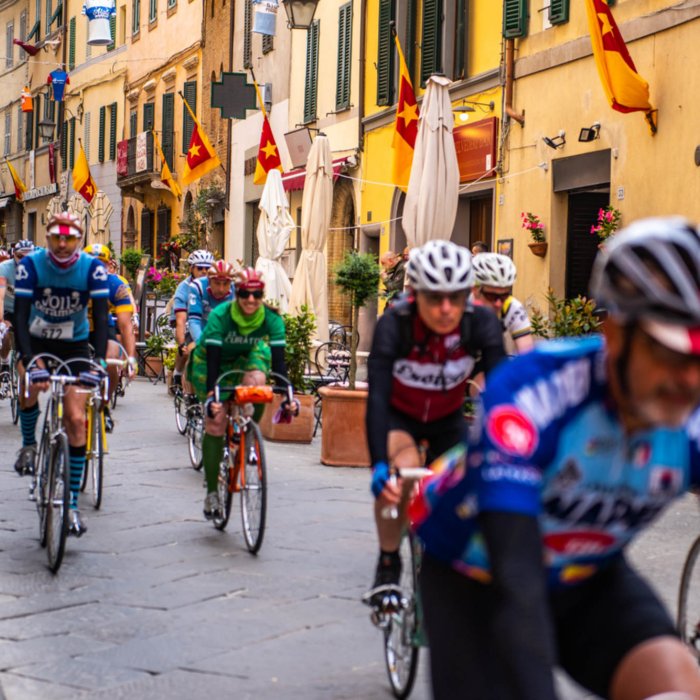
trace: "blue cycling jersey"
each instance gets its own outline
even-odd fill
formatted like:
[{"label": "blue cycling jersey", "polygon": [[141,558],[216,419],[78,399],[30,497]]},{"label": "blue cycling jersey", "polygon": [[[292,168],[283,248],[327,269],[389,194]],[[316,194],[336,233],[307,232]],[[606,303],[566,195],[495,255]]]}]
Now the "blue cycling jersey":
[{"label": "blue cycling jersey", "polygon": [[175,321],[177,311],[187,311],[190,289],[190,285],[193,281],[193,277],[189,276],[179,283],[176,289],[172,306],[169,318],[170,322]]},{"label": "blue cycling jersey", "polygon": [[67,269],[60,268],[51,261],[45,249],[21,259],[16,272],[15,292],[17,297],[26,297],[32,300],[29,322],[29,332],[31,336],[46,339],[73,341],[87,340],[89,331],[88,318],[88,303],[91,298],[109,298],[108,271],[97,258],[81,253],[77,261]]},{"label": "blue cycling jersey", "polygon": [[553,341],[501,365],[488,380],[479,427],[473,434],[466,466],[457,454],[448,459],[447,468],[427,485],[412,508],[415,524],[429,552],[471,577],[488,582],[490,578],[488,558],[476,519],[478,512],[510,512],[537,517],[542,535],[543,554],[551,585],[560,586],[581,582],[606,565],[675,498],[700,481],[700,410],[696,410],[685,428],[658,428],[626,434],[609,399],[604,344],[600,336],[578,340]]},{"label": "blue cycling jersey", "polygon": [[12,257],[0,263],[0,278],[6,278],[6,284],[3,308],[5,313],[12,313],[14,310],[15,288],[16,260]]},{"label": "blue cycling jersey", "polygon": [[208,279],[203,277],[192,281],[189,290],[189,296],[187,310],[187,320],[189,332],[195,342],[199,339],[211,311],[221,304],[231,301],[234,297],[232,289],[227,296],[221,299],[216,299],[209,293],[209,283]]}]

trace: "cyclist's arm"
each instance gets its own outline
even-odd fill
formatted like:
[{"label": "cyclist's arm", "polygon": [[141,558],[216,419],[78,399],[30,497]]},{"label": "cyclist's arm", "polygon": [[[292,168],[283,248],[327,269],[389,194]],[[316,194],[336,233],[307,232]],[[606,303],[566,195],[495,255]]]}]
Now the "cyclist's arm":
[{"label": "cyclist's arm", "polygon": [[187,322],[187,311],[186,310],[179,310],[175,311],[175,319],[176,323],[175,332],[175,338],[178,346],[184,345],[185,341]]},{"label": "cyclist's arm", "polygon": [[121,341],[127,353],[128,357],[132,358],[136,356],[135,339],[132,327],[132,312],[126,311],[118,311],[116,314],[116,322],[121,337]]},{"label": "cyclist's arm", "polygon": [[6,293],[7,282],[7,278],[3,277],[0,277],[0,322],[4,321],[4,301]]},{"label": "cyclist's arm", "polygon": [[93,297],[92,302],[93,325],[95,358],[98,360],[105,358],[107,345],[108,333],[108,297]]},{"label": "cyclist's arm", "polygon": [[483,371],[486,376],[506,357],[503,341],[503,333],[501,324],[494,312],[484,306],[475,306],[473,311],[474,315],[473,319],[474,351],[480,351],[481,356],[478,366],[478,371]]},{"label": "cyclist's arm", "polygon": [[32,356],[30,335],[29,332],[29,319],[32,301],[31,297],[18,295],[15,300],[15,340],[24,365],[26,367]]},{"label": "cyclist's arm", "polygon": [[534,346],[534,339],[532,334],[529,333],[524,335],[514,338],[514,343],[517,350],[519,354],[530,351]]}]

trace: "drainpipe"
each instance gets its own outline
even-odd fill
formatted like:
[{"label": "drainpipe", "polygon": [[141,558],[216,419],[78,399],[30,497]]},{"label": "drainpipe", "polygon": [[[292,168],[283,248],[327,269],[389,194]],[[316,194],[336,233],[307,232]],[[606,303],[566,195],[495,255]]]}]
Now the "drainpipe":
[{"label": "drainpipe", "polygon": [[506,115],[516,121],[523,127],[525,119],[524,117],[525,111],[517,112],[513,107],[513,92],[515,55],[514,42],[514,38],[506,39],[505,46],[505,109]]}]

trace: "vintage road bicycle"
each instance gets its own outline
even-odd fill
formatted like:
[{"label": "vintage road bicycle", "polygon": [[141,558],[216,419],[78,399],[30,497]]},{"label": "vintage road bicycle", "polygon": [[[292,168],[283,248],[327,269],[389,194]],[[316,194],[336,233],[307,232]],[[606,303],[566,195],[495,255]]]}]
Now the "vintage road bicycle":
[{"label": "vintage road bicycle", "polygon": [[16,353],[14,349],[10,351],[9,362],[0,364],[0,399],[9,399],[11,410],[12,423],[17,425],[19,417],[19,376],[16,361]]}]

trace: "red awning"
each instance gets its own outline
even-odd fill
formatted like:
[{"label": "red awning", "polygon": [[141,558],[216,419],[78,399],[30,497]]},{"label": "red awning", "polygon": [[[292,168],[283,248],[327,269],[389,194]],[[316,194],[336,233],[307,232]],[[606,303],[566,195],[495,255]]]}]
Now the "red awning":
[{"label": "red awning", "polygon": [[[282,176],[282,181],[285,192],[294,191],[303,189],[305,180],[305,167],[290,170]],[[348,156],[333,160],[333,181],[337,180],[342,167],[348,162],[349,158]]]}]

